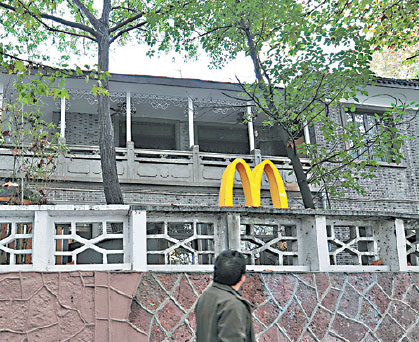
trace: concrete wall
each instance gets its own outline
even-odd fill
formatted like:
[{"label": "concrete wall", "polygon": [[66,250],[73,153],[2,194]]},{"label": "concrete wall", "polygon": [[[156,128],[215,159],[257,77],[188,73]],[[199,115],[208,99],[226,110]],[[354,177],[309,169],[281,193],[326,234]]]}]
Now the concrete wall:
[{"label": "concrete wall", "polygon": [[[141,341],[190,341],[194,339],[195,322],[193,310],[197,298],[211,282],[211,274],[205,273],[66,272],[53,273],[8,273],[0,275],[0,341],[52,341],[116,341],[120,342]],[[243,288],[243,294],[258,307],[254,312],[254,325],[259,342],[288,341],[314,341],[413,342],[419,340],[419,274],[412,273],[250,273]]]}]

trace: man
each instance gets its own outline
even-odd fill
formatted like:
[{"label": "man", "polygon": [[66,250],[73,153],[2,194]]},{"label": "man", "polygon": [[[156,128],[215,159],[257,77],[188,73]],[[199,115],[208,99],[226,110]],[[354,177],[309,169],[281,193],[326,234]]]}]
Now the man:
[{"label": "man", "polygon": [[197,342],[256,342],[253,328],[251,311],[253,310],[253,306],[249,301],[242,297],[238,291],[245,280],[246,261],[244,256],[240,252],[231,250],[224,251],[216,258],[214,268],[214,277],[212,285],[200,296],[196,305],[195,310],[197,329]]}]

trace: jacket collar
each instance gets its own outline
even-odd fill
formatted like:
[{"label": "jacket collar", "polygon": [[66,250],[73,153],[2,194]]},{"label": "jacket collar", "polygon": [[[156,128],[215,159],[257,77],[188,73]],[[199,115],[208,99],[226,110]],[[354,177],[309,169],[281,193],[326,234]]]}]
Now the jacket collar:
[{"label": "jacket collar", "polygon": [[237,297],[237,298],[243,302],[248,306],[250,311],[252,311],[255,309],[255,305],[254,305],[248,300],[241,295],[238,291],[234,290],[231,286],[223,284],[213,281],[212,286],[217,288],[231,293]]}]

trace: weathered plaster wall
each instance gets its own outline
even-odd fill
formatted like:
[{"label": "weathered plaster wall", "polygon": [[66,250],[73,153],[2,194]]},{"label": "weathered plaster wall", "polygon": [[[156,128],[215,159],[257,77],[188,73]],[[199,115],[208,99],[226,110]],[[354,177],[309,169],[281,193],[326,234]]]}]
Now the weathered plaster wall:
[{"label": "weathered plaster wall", "polygon": [[[151,273],[117,272],[78,272],[38,273],[0,273],[0,341],[52,341],[115,341],[119,342],[142,341],[189,341],[193,339],[195,326],[193,307],[198,297],[211,282],[211,275],[206,273]],[[260,342],[287,341],[309,342],[314,341],[414,342],[419,340],[419,273],[370,273],[348,274],[304,273],[296,274],[250,273],[243,289],[243,294],[258,306],[254,313],[254,326]]]},{"label": "weathered plaster wall", "polygon": [[146,336],[129,325],[128,318],[131,302],[137,288],[141,275],[137,273],[107,272],[76,272],[42,273],[30,272],[26,273],[12,273],[0,274],[0,342],[51,342],[60,341],[89,342],[96,341],[101,342],[110,341],[127,342],[134,341],[139,342],[147,340]]}]

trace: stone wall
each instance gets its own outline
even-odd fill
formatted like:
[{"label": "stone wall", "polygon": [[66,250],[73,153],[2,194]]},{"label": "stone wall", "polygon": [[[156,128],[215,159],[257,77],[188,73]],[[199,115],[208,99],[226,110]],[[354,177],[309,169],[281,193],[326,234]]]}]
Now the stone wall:
[{"label": "stone wall", "polygon": [[68,341],[76,342],[135,341],[141,342],[147,340],[146,336],[131,326],[128,322],[128,318],[131,302],[137,288],[141,275],[137,273],[105,272],[74,272],[44,273],[29,272],[25,273],[10,273],[0,274],[0,342],[45,342]]},{"label": "stone wall", "polygon": [[[413,342],[419,340],[419,305],[419,274],[370,273],[358,274],[327,274],[323,273],[281,274],[249,274],[242,293],[257,306],[254,315],[255,331],[260,342],[287,341],[326,341],[330,342],[351,341]],[[211,278],[210,274],[179,274],[144,274],[131,307],[130,322],[139,329],[149,334],[149,341],[189,341],[193,338],[195,326],[193,311],[194,303],[205,288],[210,284]]]},{"label": "stone wall", "polygon": [[[193,310],[197,298],[211,282],[211,275],[206,273],[146,273],[122,272],[76,272],[42,273],[8,273],[0,275],[0,341],[99,341],[157,341],[191,341],[194,337],[195,322]],[[253,273],[248,275],[242,293],[258,307],[254,312],[254,324],[259,342],[288,341],[314,341],[413,342],[419,340],[419,273],[360,273],[356,274],[334,273]]]}]

